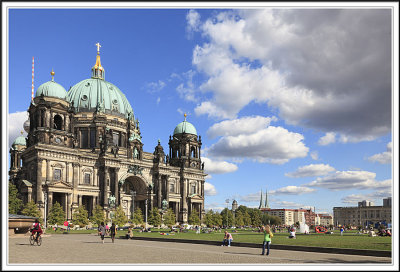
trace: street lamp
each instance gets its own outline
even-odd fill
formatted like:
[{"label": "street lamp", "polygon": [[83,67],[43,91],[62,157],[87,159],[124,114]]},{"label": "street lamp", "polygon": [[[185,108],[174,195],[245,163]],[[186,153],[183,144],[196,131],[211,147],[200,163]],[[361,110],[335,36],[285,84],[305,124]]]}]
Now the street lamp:
[{"label": "street lamp", "polygon": [[148,199],[145,199],[145,228],[147,232],[147,211]]},{"label": "street lamp", "polygon": [[231,200],[227,199],[225,201],[227,205],[226,218],[226,230],[228,227],[228,209],[229,201]]}]

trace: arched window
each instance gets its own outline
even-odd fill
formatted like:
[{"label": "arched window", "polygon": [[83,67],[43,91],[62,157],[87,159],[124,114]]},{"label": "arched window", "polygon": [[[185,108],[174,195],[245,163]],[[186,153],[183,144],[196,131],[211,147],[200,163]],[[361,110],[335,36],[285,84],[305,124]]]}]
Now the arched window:
[{"label": "arched window", "polygon": [[61,130],[62,130],[62,123],[63,121],[61,116],[57,114],[57,115],[54,116],[54,129]]},{"label": "arched window", "polygon": [[175,191],[175,184],[174,183],[170,183],[169,186],[169,192],[174,193]]},{"label": "arched window", "polygon": [[196,152],[195,147],[191,147],[191,157],[195,158],[196,156]]}]

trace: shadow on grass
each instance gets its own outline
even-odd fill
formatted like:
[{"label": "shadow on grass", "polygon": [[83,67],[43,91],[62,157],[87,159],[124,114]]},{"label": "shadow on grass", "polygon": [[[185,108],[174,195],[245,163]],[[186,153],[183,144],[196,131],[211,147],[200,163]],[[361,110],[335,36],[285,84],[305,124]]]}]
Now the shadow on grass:
[{"label": "shadow on grass", "polygon": [[306,263],[352,263],[356,264],[381,263],[386,263],[390,264],[391,262],[392,261],[380,260],[345,260],[334,258],[330,258],[328,259],[323,260],[307,261],[303,261]]}]

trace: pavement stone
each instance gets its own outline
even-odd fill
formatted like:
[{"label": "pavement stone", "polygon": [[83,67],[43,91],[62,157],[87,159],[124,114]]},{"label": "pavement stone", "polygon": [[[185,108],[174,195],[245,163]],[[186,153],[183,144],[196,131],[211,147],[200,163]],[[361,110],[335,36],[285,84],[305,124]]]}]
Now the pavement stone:
[{"label": "pavement stone", "polygon": [[248,264],[287,264],[291,265],[302,264],[375,264],[391,265],[392,259],[388,257],[380,257],[323,253],[308,252],[272,249],[269,256],[261,256],[261,249],[231,246],[225,247],[203,244],[197,244],[120,239],[115,239],[115,243],[112,243],[110,238],[106,237],[104,245],[101,241],[100,237],[95,234],[54,234],[45,235],[41,246],[31,246],[27,236],[12,237],[8,238],[8,264],[63,264],[67,265],[74,264],[116,264],[127,265],[150,264]]}]

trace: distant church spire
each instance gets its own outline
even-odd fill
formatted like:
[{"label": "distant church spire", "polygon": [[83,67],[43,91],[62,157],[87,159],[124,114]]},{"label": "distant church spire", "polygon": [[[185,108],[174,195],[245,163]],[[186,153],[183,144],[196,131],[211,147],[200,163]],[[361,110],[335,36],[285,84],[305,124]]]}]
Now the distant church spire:
[{"label": "distant church spire", "polygon": [[265,206],[264,204],[265,208],[270,208],[269,205],[267,192],[267,188],[266,190],[265,197]]},{"label": "distant church spire", "polygon": [[259,209],[264,208],[265,208],[263,201],[262,193],[262,189],[261,188],[260,202]]},{"label": "distant church spire", "polygon": [[101,45],[98,43],[94,45],[98,46],[97,47],[97,51],[96,62],[94,66],[92,68],[92,78],[95,78],[104,79],[105,73],[104,69],[101,65],[100,56],[100,49]]}]

